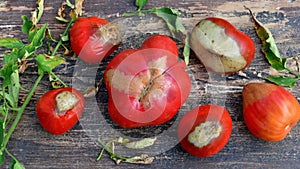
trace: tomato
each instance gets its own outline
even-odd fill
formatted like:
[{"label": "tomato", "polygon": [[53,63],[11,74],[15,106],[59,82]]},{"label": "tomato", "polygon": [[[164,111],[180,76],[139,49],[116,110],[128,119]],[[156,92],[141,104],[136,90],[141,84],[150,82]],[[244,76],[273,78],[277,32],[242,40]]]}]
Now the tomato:
[{"label": "tomato", "polygon": [[111,54],[118,46],[121,41],[121,36],[120,31],[118,25],[111,23],[104,19],[93,16],[86,18],[81,18],[77,19],[73,25],[70,30],[70,41],[72,49],[75,54],[79,55],[79,58],[83,60],[84,62],[92,64],[98,63]]},{"label": "tomato", "polygon": [[243,105],[244,119],[247,127],[252,134],[258,138],[267,141],[279,141],[284,139],[294,126],[296,126],[300,118],[300,106],[297,99],[288,91],[281,87],[274,84],[262,83],[250,83],[245,85],[243,89]]},{"label": "tomato", "polygon": [[190,112],[186,113],[180,121],[178,127],[177,132],[179,141],[183,148],[189,153],[194,156],[202,157],[206,157],[211,156],[219,152],[229,141],[232,129],[232,120],[227,110],[220,106],[212,104],[208,104],[194,108]]},{"label": "tomato", "polygon": [[202,20],[196,24],[191,33],[190,44],[192,49],[198,57],[208,70],[216,73],[223,74],[227,74],[234,73],[240,70],[242,70],[249,66],[253,59],[255,54],[255,45],[252,39],[246,34],[235,28],[231,23],[221,18],[210,17]]},{"label": "tomato", "polygon": [[49,132],[57,135],[65,133],[69,130],[77,123],[81,116],[85,105],[85,101],[83,95],[77,90],[73,88],[60,88],[58,89],[50,90],[43,95],[38,101],[36,107],[36,114],[39,121],[42,127]]},{"label": "tomato", "polygon": [[[167,36],[159,35],[155,35],[146,40],[141,49],[128,49],[122,51],[114,57],[112,61],[108,64],[104,73],[104,78],[109,97],[108,106],[108,111],[111,119],[119,125],[125,128],[131,128],[145,126],[152,126],[161,124],[166,122],[175,116],[178,110],[185,101],[189,94],[191,86],[191,83],[188,75],[185,70],[186,64],[178,61],[178,55],[173,55],[177,49],[176,43]],[[154,43],[157,41],[160,45]]]}]

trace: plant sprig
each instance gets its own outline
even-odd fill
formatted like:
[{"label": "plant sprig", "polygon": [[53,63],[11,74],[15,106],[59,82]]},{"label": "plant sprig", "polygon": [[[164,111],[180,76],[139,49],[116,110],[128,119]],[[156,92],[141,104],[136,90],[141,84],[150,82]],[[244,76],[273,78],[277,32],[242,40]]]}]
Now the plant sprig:
[{"label": "plant sprig", "polygon": [[189,37],[185,28],[181,22],[179,17],[180,13],[178,10],[172,8],[164,7],[156,7],[149,9],[143,9],[143,7],[147,4],[148,0],[136,0],[135,5],[138,7],[136,11],[130,13],[126,13],[122,14],[123,17],[127,17],[144,14],[145,13],[151,13],[164,20],[170,32],[173,37],[184,36],[184,45],[185,43],[183,54],[186,65],[188,65],[189,61],[190,52],[189,41]]},{"label": "plant sprig", "polygon": [[99,161],[102,157],[105,151],[111,156],[109,157],[117,163],[115,164],[120,164],[121,162],[137,164],[150,164],[153,162],[154,158],[155,157],[151,157],[146,154],[142,154],[138,156],[129,157],[125,157],[117,154],[115,154],[115,144],[117,143],[122,144],[126,147],[132,149],[140,149],[153,145],[156,140],[156,138],[144,138],[144,139],[132,142],[125,138],[120,137],[115,139],[108,141],[110,142],[104,143],[99,137],[98,141],[101,145],[103,147],[99,154],[98,158],[97,156],[97,161]]},{"label": "plant sprig", "polygon": [[281,86],[294,87],[294,86],[299,79],[300,81],[300,74],[297,72],[291,70],[287,65],[287,58],[282,58],[278,49],[276,45],[276,43],[272,35],[271,31],[260,22],[258,21],[252,12],[249,8],[245,7],[249,11],[252,18],[254,22],[257,35],[261,39],[263,48],[263,52],[271,67],[277,70],[277,71],[281,71],[285,70],[290,74],[287,76],[269,76],[265,79],[271,82]]},{"label": "plant sprig", "polygon": [[[58,41],[54,40],[48,27],[48,23],[42,24],[38,23],[43,15],[44,7],[44,0],[37,0],[37,5],[35,10],[33,11],[30,19],[24,15],[20,17],[23,19],[22,32],[27,35],[27,43],[24,43],[17,38],[0,38],[0,46],[9,49],[9,52],[4,53],[3,64],[0,70],[0,75],[2,82],[0,89],[0,102],[2,103],[0,106],[0,166],[4,164],[5,160],[5,153],[12,158],[12,162],[10,164],[10,169],[21,169],[25,168],[17,159],[14,155],[9,152],[6,147],[26,108],[34,94],[38,85],[46,74],[48,74],[52,83],[57,82],[60,86],[54,85],[52,87],[65,87],[66,85],[53,71],[57,66],[65,62],[65,59],[57,55],[58,49],[62,46],[65,48],[63,44],[67,39],[69,29],[71,25],[82,11],[82,6],[83,0],[77,0],[73,6],[72,14],[68,24],[68,25]],[[19,96],[20,91],[24,89],[20,84],[21,78],[20,74],[26,71],[27,67],[31,65],[32,66],[36,65],[37,67],[38,76],[35,80],[31,89],[25,91],[27,94],[25,100],[21,102]],[[57,43],[53,51],[49,51],[48,53],[41,53],[37,50],[46,45],[50,45],[49,41]],[[70,5],[69,0],[67,5]],[[28,62],[33,62],[29,64]]]}]

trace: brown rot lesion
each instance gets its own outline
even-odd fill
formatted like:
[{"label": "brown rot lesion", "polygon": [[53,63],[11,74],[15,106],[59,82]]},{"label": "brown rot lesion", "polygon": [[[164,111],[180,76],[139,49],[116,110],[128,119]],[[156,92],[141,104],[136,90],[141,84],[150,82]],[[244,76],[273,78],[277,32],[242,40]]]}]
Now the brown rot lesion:
[{"label": "brown rot lesion", "polygon": [[121,43],[122,39],[122,36],[120,28],[118,24],[113,23],[109,23],[109,24],[104,25],[100,27],[98,33],[102,36],[98,36],[106,43],[109,43],[113,45],[117,45]]}]

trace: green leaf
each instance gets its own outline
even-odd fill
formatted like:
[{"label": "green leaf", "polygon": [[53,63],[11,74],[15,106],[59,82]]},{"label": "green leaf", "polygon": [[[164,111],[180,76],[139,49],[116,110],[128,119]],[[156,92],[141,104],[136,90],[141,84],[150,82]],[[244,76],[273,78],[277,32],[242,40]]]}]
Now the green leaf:
[{"label": "green leaf", "polygon": [[32,42],[34,47],[38,47],[42,46],[43,42],[42,42],[45,37],[45,35],[48,24],[47,23],[45,24],[39,29],[38,30],[34,36]]},{"label": "green leaf", "polygon": [[28,36],[28,42],[32,42],[34,37],[36,34],[38,30],[38,27],[34,26],[30,29]]},{"label": "green leaf", "polygon": [[260,22],[258,21],[249,8],[246,9],[248,9],[255,24],[255,26],[256,32],[259,38],[261,39],[264,50],[264,52],[265,56],[272,67],[279,71],[282,70],[286,69],[286,59],[281,58],[279,51],[277,47],[274,39],[270,30],[266,27]]},{"label": "green leaf", "polygon": [[33,24],[32,21],[28,20],[27,16],[26,15],[22,15],[21,17],[23,21],[22,30],[22,32],[28,35],[31,29]]},{"label": "green leaf", "polygon": [[19,56],[19,50],[17,49],[13,49],[10,53],[6,53],[4,54],[3,63],[5,64],[9,62],[17,63]]},{"label": "green leaf", "polygon": [[294,86],[299,79],[300,81],[300,78],[296,78],[288,76],[270,76],[266,78],[267,80],[276,84],[280,86],[293,87],[294,87]]},{"label": "green leaf", "polygon": [[45,72],[49,73],[57,66],[63,63],[64,61],[65,63],[65,59],[59,56],[50,56],[43,54],[39,54],[36,58],[37,63],[38,67],[38,73],[41,74],[45,73]]},{"label": "green leaf", "polygon": [[18,66],[12,61],[7,63],[1,68],[0,73],[0,77],[3,77],[4,78],[2,86],[4,88],[10,85],[11,83],[11,78],[10,78],[14,71],[18,69]]},{"label": "green leaf", "polygon": [[19,161],[15,160],[13,160],[10,164],[10,169],[25,169],[25,168]]},{"label": "green leaf", "polygon": [[12,104],[10,105],[14,108],[17,108],[18,104],[19,96],[20,87],[21,87],[19,80],[19,75],[18,70],[15,70],[11,75],[10,77],[11,85],[8,86],[8,92],[11,97],[13,100]]},{"label": "green leaf", "polygon": [[178,16],[180,15],[179,11],[169,8],[153,8],[153,13],[155,14],[159,17],[163,19],[166,23],[168,27],[171,32],[171,33],[180,32],[185,33],[185,29],[181,22],[180,21]]},{"label": "green leaf", "polygon": [[15,38],[0,38],[0,46],[5,47],[11,49],[16,48],[20,48],[24,46],[24,44],[19,39]]},{"label": "green leaf", "polygon": [[136,0],[135,4],[138,8],[138,10],[141,10],[143,7],[144,6],[147,4],[148,0]]}]

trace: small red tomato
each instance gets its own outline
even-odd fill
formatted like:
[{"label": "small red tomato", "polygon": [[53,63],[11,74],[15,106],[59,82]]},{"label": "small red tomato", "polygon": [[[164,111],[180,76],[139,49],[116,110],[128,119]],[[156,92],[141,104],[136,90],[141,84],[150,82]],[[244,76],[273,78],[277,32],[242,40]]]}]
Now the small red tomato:
[{"label": "small red tomato", "polygon": [[227,110],[220,106],[212,104],[208,104],[195,108],[183,116],[179,123],[177,132],[178,134],[178,138],[183,148],[189,153],[194,156],[203,157],[207,157],[215,154],[219,152],[227,143],[229,141],[232,129],[232,120]]},{"label": "small red tomato", "polygon": [[300,106],[296,98],[289,92],[282,87],[278,86],[274,84],[262,83],[250,83],[245,85],[243,89],[243,107],[244,117],[245,123],[251,133],[258,138],[262,139],[266,141],[278,141],[283,140],[290,131],[298,122],[300,118]]},{"label": "small red tomato", "polygon": [[72,49],[84,62],[92,64],[98,63],[111,54],[118,46],[121,41],[121,36],[120,31],[118,25],[111,23],[104,19],[93,16],[86,18],[81,18],[77,19],[73,25],[70,30],[70,41]]},{"label": "small red tomato", "polygon": [[49,132],[57,135],[65,133],[69,130],[77,123],[81,116],[84,109],[85,103],[84,97],[78,90],[71,88],[60,88],[58,89],[51,90],[45,93],[39,100],[36,106],[36,111],[37,117],[42,127]]},{"label": "small red tomato", "polygon": [[[108,111],[111,119],[119,125],[125,128],[129,128],[158,125],[166,122],[174,117],[178,110],[188,97],[191,87],[191,83],[188,75],[185,70],[186,64],[178,61],[178,55],[173,55],[177,49],[174,41],[167,37],[162,35],[155,35],[146,40],[146,44],[142,44],[143,48],[137,50],[135,49],[128,49],[122,51],[114,57],[112,61],[108,64],[104,73],[104,78],[109,97],[108,104]],[[159,43],[155,45],[154,40]]]},{"label": "small red tomato", "polygon": [[252,61],[254,57],[255,53],[255,45],[253,41],[249,36],[235,28],[232,24],[225,20],[220,18],[216,18],[212,17],[201,20],[193,29],[190,36],[191,36],[190,41],[191,48],[207,69],[216,73],[224,74],[234,73],[238,71],[246,68]]}]

